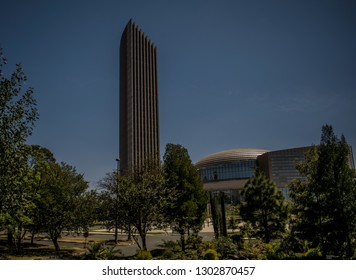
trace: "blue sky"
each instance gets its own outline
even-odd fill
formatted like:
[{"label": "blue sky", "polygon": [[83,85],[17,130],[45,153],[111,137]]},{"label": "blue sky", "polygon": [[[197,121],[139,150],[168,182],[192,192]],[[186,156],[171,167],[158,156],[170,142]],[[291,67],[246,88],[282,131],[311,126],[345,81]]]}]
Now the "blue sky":
[{"label": "blue sky", "polygon": [[40,115],[33,134],[28,142],[50,148],[58,161],[64,161],[76,167],[93,186],[108,172],[116,168],[118,145],[119,44],[122,31],[131,17],[158,48],[158,69],[161,155],[167,143],[180,144],[187,148],[194,162],[211,153],[234,148],[261,148],[273,150],[319,144],[322,124],[331,124],[338,135],[344,134],[349,143],[356,149],[356,15],[356,2],[343,0],[327,1],[262,1],[253,0],[215,1],[123,1],[119,0],[83,1],[22,1],[0,0],[0,44],[8,61],[7,72],[12,72],[15,64],[21,62],[28,77],[28,85],[34,87]]}]

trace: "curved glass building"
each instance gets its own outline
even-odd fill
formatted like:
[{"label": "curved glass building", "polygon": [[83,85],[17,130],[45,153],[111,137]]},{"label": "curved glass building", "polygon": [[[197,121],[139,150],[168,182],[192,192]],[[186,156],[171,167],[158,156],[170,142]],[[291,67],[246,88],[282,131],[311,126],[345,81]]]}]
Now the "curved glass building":
[{"label": "curved glass building", "polygon": [[224,191],[229,201],[234,202],[240,200],[240,192],[249,178],[254,176],[258,156],[269,152],[268,150],[260,149],[233,149],[212,154],[205,157],[196,162],[196,166],[198,169],[203,182],[204,188],[210,191],[216,192],[217,191]]},{"label": "curved glass building", "polygon": [[[254,176],[256,167],[259,167],[266,175],[269,179],[273,181],[287,199],[289,198],[289,190],[288,185],[297,179],[302,180],[307,179],[299,173],[296,167],[298,163],[305,161],[306,153],[310,150],[310,146],[303,147],[272,151],[261,149],[236,149],[223,151],[209,155],[199,160],[195,164],[199,171],[205,189],[212,192],[225,192],[227,202],[234,203],[240,201],[240,192],[250,177]],[[349,162],[350,168],[355,168],[352,150],[350,145]]]}]

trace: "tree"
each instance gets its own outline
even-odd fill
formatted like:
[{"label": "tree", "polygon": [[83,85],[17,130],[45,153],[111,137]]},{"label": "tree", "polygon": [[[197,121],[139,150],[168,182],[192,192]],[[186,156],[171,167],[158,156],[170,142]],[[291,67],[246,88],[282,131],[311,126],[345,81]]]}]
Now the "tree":
[{"label": "tree", "polygon": [[3,55],[2,49],[0,49],[0,227],[7,229],[9,234],[9,242],[12,243],[12,237],[16,230],[18,237],[23,235],[22,229],[24,225],[31,223],[30,214],[34,207],[32,200],[34,194],[32,190],[32,182],[29,178],[29,173],[26,158],[25,140],[31,135],[35,122],[38,118],[34,93],[32,88],[25,89],[24,86],[27,78],[22,69],[21,65],[17,64],[15,70],[9,79],[5,77],[3,71],[3,67],[7,62]]},{"label": "tree", "polygon": [[21,178],[13,178],[11,185],[11,189],[5,190],[5,194],[3,197],[3,210],[0,216],[1,224],[8,230],[8,244],[11,245],[16,241],[17,250],[21,250],[21,242],[25,235],[27,229],[33,222],[33,214],[36,207],[34,201],[36,194],[34,188],[34,182],[26,165],[21,160],[18,164],[19,169],[18,174]]},{"label": "tree", "polygon": [[291,195],[294,219],[293,230],[298,237],[309,242],[313,248],[320,248],[324,256],[328,254],[332,254],[348,258],[352,257],[355,247],[352,243],[355,237],[356,229],[356,190],[355,171],[351,168],[349,163],[350,157],[350,148],[343,135],[340,139],[334,134],[332,126],[328,125],[323,125],[320,145],[313,147],[306,156],[305,162],[299,164],[297,168],[306,179],[297,181],[291,185]]},{"label": "tree", "polygon": [[268,179],[263,172],[258,169],[257,168],[255,176],[250,178],[244,187],[241,194],[243,198],[240,209],[240,214],[243,220],[250,223],[254,230],[254,235],[257,237],[261,237],[265,243],[269,243],[273,239],[278,237],[284,231],[287,215],[287,209],[282,192],[276,188],[275,183]]},{"label": "tree", "polygon": [[121,217],[127,225],[132,225],[139,235],[141,240],[141,244],[136,238],[135,240],[140,249],[147,250],[146,236],[148,231],[154,228],[159,228],[163,223],[163,215],[166,208],[168,193],[168,191],[164,184],[164,175],[160,161],[154,160],[147,160],[142,166],[136,167],[135,171],[132,174],[126,173],[119,177],[119,203]]},{"label": "tree", "polygon": [[46,148],[42,147],[38,145],[25,145],[26,156],[29,170],[29,177],[32,182],[34,195],[32,201],[35,205],[31,215],[32,222],[27,227],[31,233],[31,243],[33,244],[35,234],[42,230],[46,221],[41,221],[41,211],[44,210],[40,208],[41,202],[41,197],[40,193],[43,186],[44,180],[48,171],[49,171],[50,165],[56,162],[54,156],[50,150]]},{"label": "tree", "polygon": [[[48,233],[57,251],[61,250],[57,241],[63,230],[87,231],[89,226],[95,217],[93,214],[95,209],[92,204],[94,194],[86,193],[89,184],[84,180],[83,176],[77,173],[74,167],[64,163],[50,163],[50,167],[45,176],[44,181],[39,192],[40,196],[37,207],[40,209],[40,216],[38,219],[43,222],[43,230]],[[89,208],[90,203],[91,207]]]},{"label": "tree", "polygon": [[197,233],[201,228],[204,222],[205,215],[208,199],[208,193],[204,190],[198,171],[190,159],[187,149],[180,145],[172,144],[167,144],[164,159],[164,165],[166,186],[173,195],[170,196],[171,199],[169,207],[166,211],[166,215],[173,228],[180,233],[181,237],[182,250],[185,251],[185,234],[192,230]]},{"label": "tree", "polygon": [[115,243],[117,243],[118,237],[118,228],[122,229],[128,232],[128,240],[131,240],[131,233],[132,227],[129,223],[129,220],[127,216],[127,210],[121,207],[119,193],[120,186],[126,183],[125,177],[120,178],[118,171],[113,171],[115,172],[108,173],[99,183],[98,187],[102,190],[99,195],[100,207],[99,220],[105,223],[106,228],[110,229],[114,228],[115,232]]},{"label": "tree", "polygon": [[93,190],[86,189],[85,191],[76,196],[75,203],[76,204],[73,210],[72,215],[74,219],[71,228],[73,230],[76,232],[89,232],[89,227],[93,225],[94,221],[96,221],[98,216],[99,204],[99,197],[97,192]]}]

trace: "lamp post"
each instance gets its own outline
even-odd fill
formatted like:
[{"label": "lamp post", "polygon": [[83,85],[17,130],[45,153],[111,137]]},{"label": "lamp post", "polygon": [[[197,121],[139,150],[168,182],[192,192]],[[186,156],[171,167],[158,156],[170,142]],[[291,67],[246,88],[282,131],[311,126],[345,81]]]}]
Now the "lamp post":
[{"label": "lamp post", "polygon": [[116,198],[115,202],[116,206],[115,221],[115,244],[117,244],[118,236],[118,196],[119,186],[120,164],[120,159],[117,158],[116,160],[117,164],[116,176]]},{"label": "lamp post", "polygon": [[120,158],[116,158],[117,166],[117,174],[119,177],[120,173]]}]

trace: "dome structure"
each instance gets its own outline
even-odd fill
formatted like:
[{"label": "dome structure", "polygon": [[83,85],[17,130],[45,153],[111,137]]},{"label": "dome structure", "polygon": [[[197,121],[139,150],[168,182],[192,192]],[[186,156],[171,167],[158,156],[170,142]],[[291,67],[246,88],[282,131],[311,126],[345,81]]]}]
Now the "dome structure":
[{"label": "dome structure", "polygon": [[[209,155],[197,161],[195,165],[199,171],[200,176],[203,182],[204,188],[210,191],[231,190],[241,190],[248,179],[254,176],[257,165],[257,157],[270,151],[262,149],[242,148],[244,149],[234,149],[222,151]],[[240,196],[236,192],[233,196]]]},{"label": "dome structure", "polygon": [[234,149],[222,151],[209,155],[199,160],[195,164],[197,168],[204,168],[212,166],[222,165],[229,164],[240,161],[249,160],[256,160],[258,156],[263,154],[267,152],[269,152],[269,150],[261,149],[244,148],[240,149]]},{"label": "dome structure", "polygon": [[[223,192],[234,202],[240,201],[241,197],[241,191],[250,178],[254,176],[257,167],[265,174],[267,178],[274,182],[277,188],[282,191],[285,198],[289,200],[289,185],[296,180],[308,180],[305,176],[298,171],[297,164],[305,161],[306,155],[311,148],[309,145],[308,147],[302,147],[271,151],[263,149],[247,148],[226,150],[211,154],[202,158],[195,163],[199,173],[205,189],[213,193],[218,192]],[[349,166],[354,169],[354,161],[351,147],[350,146],[349,162]]]}]

